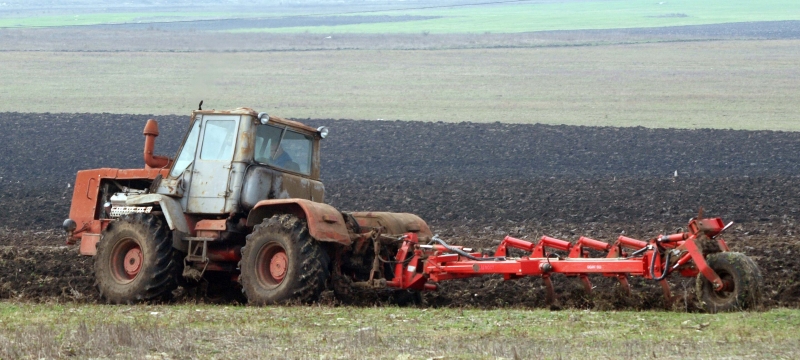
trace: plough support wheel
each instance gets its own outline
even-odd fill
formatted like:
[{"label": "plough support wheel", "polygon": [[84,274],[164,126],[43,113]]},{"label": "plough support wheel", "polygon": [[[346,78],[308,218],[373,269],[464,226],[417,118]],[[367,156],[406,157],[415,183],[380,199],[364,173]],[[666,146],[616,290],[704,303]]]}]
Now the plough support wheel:
[{"label": "plough support wheel", "polygon": [[722,252],[713,254],[707,256],[706,261],[722,280],[724,284],[722,289],[715,290],[712,283],[702,274],[697,275],[696,286],[697,294],[702,306],[707,312],[712,313],[752,309],[758,306],[761,293],[762,276],[758,267],[751,259],[743,254],[734,252]]}]

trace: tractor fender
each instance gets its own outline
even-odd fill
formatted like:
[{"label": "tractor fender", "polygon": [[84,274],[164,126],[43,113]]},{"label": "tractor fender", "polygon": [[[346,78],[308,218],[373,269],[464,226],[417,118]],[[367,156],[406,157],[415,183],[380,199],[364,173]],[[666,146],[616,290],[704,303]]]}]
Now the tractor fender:
[{"label": "tractor fender", "polygon": [[418,216],[410,213],[372,212],[354,212],[350,213],[361,227],[380,228],[384,229],[385,234],[394,235],[400,235],[409,232],[415,233],[422,239],[430,240],[432,237],[432,233],[426,222]]},{"label": "tractor fender", "polygon": [[303,199],[273,199],[259,201],[250,212],[247,219],[247,226],[251,227],[261,223],[263,219],[271,217],[276,214],[292,214],[302,219],[306,220],[310,235],[316,240],[326,242],[333,242],[345,245],[350,245],[352,241],[343,216],[336,208],[326,204]]},{"label": "tractor fender", "polygon": [[169,228],[172,230],[177,230],[186,234],[190,234],[191,233],[182,208],[179,202],[175,199],[165,195],[159,194],[143,194],[129,196],[126,201],[127,205],[131,206],[154,203],[158,203],[159,204],[168,224]]}]

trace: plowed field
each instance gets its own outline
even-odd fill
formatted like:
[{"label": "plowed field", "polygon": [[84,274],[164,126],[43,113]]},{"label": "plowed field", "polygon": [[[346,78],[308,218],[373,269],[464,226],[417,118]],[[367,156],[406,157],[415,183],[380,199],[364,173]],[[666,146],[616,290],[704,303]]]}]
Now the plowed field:
[{"label": "plowed field", "polygon": [[[304,120],[311,125],[328,125],[332,130],[323,147],[323,179],[326,185],[326,201],[343,210],[381,210],[419,213],[446,241],[481,248],[491,248],[507,234],[535,239],[545,234],[573,241],[580,235],[611,241],[621,234],[644,239],[680,228],[703,206],[707,215],[737,222],[726,237],[732,247],[753,257],[765,273],[766,306],[795,306],[800,298],[800,278],[794,258],[800,253],[798,218],[800,182],[800,133],[759,131],[688,130],[530,125],[329,120]],[[0,297],[40,300],[96,301],[98,296],[93,286],[91,259],[79,256],[75,247],[65,247],[58,226],[67,217],[75,172],[80,169],[100,167],[141,168],[145,116],[101,114],[40,114],[2,113],[0,119],[4,131],[0,142],[3,164],[0,168],[0,203],[4,215],[0,220]],[[544,292],[541,280],[533,279],[504,283],[501,278],[486,278],[444,283],[438,292],[425,295],[427,304],[437,306],[544,306]],[[603,309],[665,307],[659,288],[648,281],[633,280],[634,294],[630,299],[617,294],[615,282],[595,277],[595,294],[585,295],[577,279],[555,276],[560,306]],[[161,116],[156,152],[173,155],[189,118]],[[694,309],[692,280],[671,279],[677,308]]]}]

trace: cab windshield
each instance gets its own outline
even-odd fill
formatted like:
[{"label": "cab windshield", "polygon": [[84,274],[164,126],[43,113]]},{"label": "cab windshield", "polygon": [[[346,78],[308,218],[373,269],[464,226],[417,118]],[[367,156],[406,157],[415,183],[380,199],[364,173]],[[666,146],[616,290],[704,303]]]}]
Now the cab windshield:
[{"label": "cab windshield", "polygon": [[282,169],[310,176],[311,170],[312,151],[313,141],[311,136],[305,135],[294,131],[286,127],[268,124],[266,125],[259,125],[256,132],[255,161]]},{"label": "cab windshield", "polygon": [[194,123],[189,133],[186,138],[183,146],[176,160],[170,173],[170,177],[175,178],[182,174],[194,159],[198,138],[200,121],[198,118]]}]

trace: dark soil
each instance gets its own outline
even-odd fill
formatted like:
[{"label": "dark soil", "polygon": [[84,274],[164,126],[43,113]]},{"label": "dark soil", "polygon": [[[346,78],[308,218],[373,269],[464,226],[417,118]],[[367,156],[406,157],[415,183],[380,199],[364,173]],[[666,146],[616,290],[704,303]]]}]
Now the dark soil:
[{"label": "dark soil", "polygon": [[[329,125],[332,135],[323,142],[323,172],[328,202],[342,210],[381,210],[419,213],[446,241],[489,250],[507,234],[535,239],[545,234],[573,241],[581,234],[612,242],[619,234],[646,239],[681,227],[703,206],[707,215],[737,222],[726,237],[733,248],[754,258],[764,271],[767,306],[796,306],[800,295],[800,277],[793,258],[800,252],[798,221],[800,181],[800,133],[759,131],[646,129],[466,123],[454,124],[389,121],[303,120],[310,125]],[[5,214],[0,220],[0,298],[49,299],[95,301],[90,258],[80,257],[75,248],[62,247],[63,235],[56,229],[67,215],[76,170],[97,167],[141,168],[144,116],[104,114],[0,114],[2,165],[0,169],[0,202]],[[544,306],[543,283],[537,278],[504,283],[499,277],[442,283],[440,291],[426,295],[426,303],[437,306]],[[593,277],[596,287],[594,295],[585,295],[578,280],[555,276],[560,306],[603,309],[667,307],[658,287],[649,281],[633,279],[634,295],[630,299],[619,295],[614,280]],[[187,123],[188,116],[161,117],[156,152],[173,155]],[[677,300],[671,306],[693,310],[693,279],[671,279]]]}]

